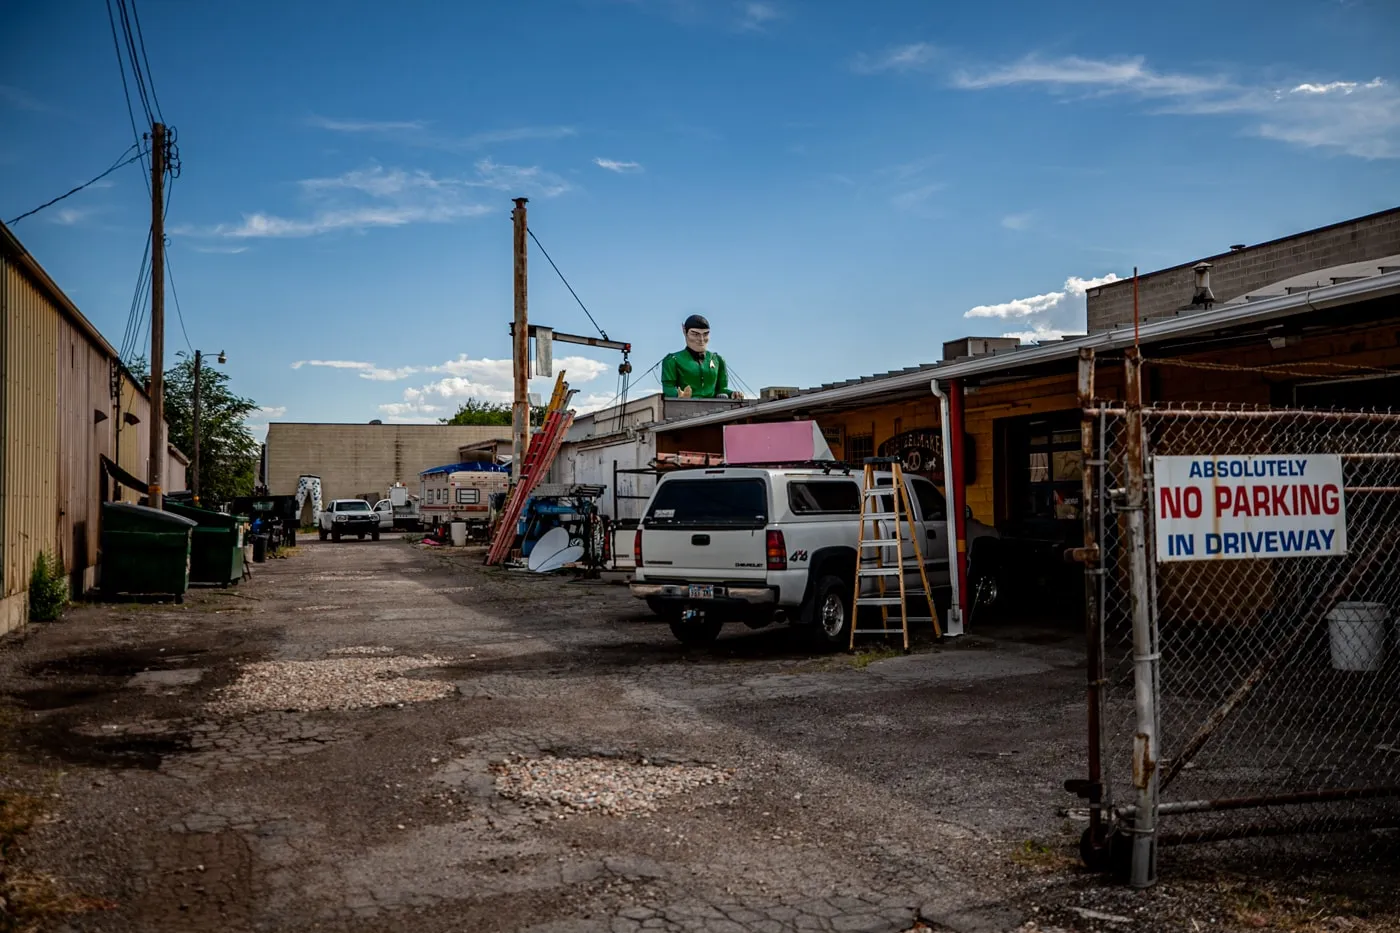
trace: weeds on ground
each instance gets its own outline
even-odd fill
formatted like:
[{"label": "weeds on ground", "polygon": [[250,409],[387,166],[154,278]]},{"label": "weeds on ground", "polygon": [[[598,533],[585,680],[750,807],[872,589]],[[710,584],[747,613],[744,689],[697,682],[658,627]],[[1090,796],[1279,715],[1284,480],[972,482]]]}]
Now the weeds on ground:
[{"label": "weeds on ground", "polygon": [[851,659],[851,666],[862,670],[876,662],[901,656],[904,652],[901,648],[885,645],[878,645],[858,651]]},{"label": "weeds on ground", "polygon": [[278,558],[290,558],[295,557],[301,554],[301,550],[299,546],[281,547],[274,556]]},{"label": "weeds on ground", "polygon": [[49,875],[27,871],[18,864],[24,852],[22,843],[25,836],[47,816],[42,797],[0,785],[0,933],[32,933],[51,928],[64,917],[99,910],[113,909],[115,905],[108,901],[66,892],[58,881]]},{"label": "weeds on ground", "polygon": [[1391,933],[1400,929],[1400,914],[1373,914],[1347,896],[1293,888],[1285,892],[1257,882],[1220,881],[1218,888],[1235,921],[1246,927],[1289,933],[1336,933],[1339,929],[1354,933]]},{"label": "weeds on ground", "polygon": [[68,606],[70,597],[69,585],[61,563],[46,551],[41,551],[36,559],[31,576],[29,591],[29,620],[35,622],[48,622],[57,620]]},{"label": "weeds on ground", "polygon": [[1014,849],[1010,857],[1012,862],[1022,867],[1044,872],[1060,872],[1072,870],[1079,865],[1079,860],[1060,847],[1033,839],[1027,839]]}]

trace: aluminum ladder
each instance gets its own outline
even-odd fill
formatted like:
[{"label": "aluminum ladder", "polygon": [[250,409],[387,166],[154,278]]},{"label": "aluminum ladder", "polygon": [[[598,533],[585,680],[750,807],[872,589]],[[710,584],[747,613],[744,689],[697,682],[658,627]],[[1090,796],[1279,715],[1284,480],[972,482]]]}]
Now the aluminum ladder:
[{"label": "aluminum ladder", "polygon": [[[909,623],[931,621],[936,638],[942,635],[924,563],[922,551],[899,458],[866,458],[857,548],[857,563],[853,598],[850,649],[854,651],[856,635],[901,633],[905,652],[909,651]],[[908,614],[908,598],[919,593],[907,593],[902,546],[906,540],[911,542],[924,597],[929,607],[930,616],[913,617]],[[865,606],[880,607],[881,623],[879,628],[859,628],[860,609]],[[876,466],[888,465],[891,475],[891,485],[887,487],[877,484]],[[864,581],[873,579],[877,582],[878,596],[862,596]],[[890,609],[898,607],[899,627],[891,627]],[[891,577],[898,582],[898,596],[890,593]],[[867,566],[866,553],[874,551],[874,566]],[[887,560],[888,550],[893,550],[893,556]],[[884,508],[889,499],[890,509]],[[907,526],[908,538],[903,537]]]}]

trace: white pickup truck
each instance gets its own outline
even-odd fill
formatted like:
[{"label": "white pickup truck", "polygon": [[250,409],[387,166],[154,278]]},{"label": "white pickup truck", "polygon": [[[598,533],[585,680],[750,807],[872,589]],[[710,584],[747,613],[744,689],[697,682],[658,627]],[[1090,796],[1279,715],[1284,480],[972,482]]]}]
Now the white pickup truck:
[{"label": "white pickup truck", "polygon": [[[844,467],[814,468],[727,467],[689,470],[664,476],[654,491],[635,536],[632,592],[669,624],[677,639],[690,646],[713,642],[726,622],[740,622],[755,628],[780,620],[806,626],[817,641],[829,647],[845,647],[849,641],[863,475]],[[936,589],[949,587],[945,499],[939,489],[924,477],[905,475],[929,583]],[[983,605],[995,597],[997,531],[969,518],[967,525],[972,592],[981,592]],[[912,543],[905,541],[902,559],[918,587],[917,566]],[[877,473],[877,484],[892,485],[890,473]],[[889,512],[892,498],[879,498]]]}]

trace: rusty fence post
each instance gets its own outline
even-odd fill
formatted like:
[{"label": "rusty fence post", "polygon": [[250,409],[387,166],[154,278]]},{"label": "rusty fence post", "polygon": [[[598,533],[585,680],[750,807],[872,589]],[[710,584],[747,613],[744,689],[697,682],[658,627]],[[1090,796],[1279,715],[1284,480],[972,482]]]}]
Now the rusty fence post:
[{"label": "rusty fence post", "polygon": [[1132,836],[1130,885],[1136,888],[1147,888],[1156,882],[1156,834],[1158,778],[1156,762],[1159,751],[1157,731],[1157,654],[1148,563],[1146,510],[1147,502],[1141,384],[1141,359],[1136,347],[1125,350],[1126,439],[1125,448],[1126,495],[1125,510],[1131,603],[1136,731],[1133,748],[1132,775],[1137,801],[1130,832]]},{"label": "rusty fence post", "polygon": [[1089,827],[1081,841],[1081,853],[1089,867],[1098,867],[1106,842],[1104,809],[1112,805],[1111,788],[1106,785],[1103,766],[1103,694],[1105,681],[1102,610],[1099,592],[1104,571],[1099,530],[1101,497],[1104,480],[1104,462],[1096,446],[1094,402],[1095,353],[1092,347],[1079,350],[1078,399],[1081,410],[1081,460],[1082,468],[1081,513],[1083,532],[1082,547],[1071,556],[1082,564],[1084,577],[1085,627],[1087,661],[1086,707],[1087,727],[1087,781],[1076,790],[1089,802]]}]

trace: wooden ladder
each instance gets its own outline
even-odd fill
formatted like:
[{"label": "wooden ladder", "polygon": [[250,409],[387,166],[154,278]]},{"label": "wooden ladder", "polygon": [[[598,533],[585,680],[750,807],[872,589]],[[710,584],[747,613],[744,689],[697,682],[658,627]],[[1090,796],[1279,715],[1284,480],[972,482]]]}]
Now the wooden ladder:
[{"label": "wooden ladder", "polygon": [[[857,549],[857,564],[853,599],[850,649],[854,651],[856,635],[902,633],[904,650],[909,651],[909,622],[932,622],[936,638],[942,635],[924,563],[922,551],[899,458],[866,458]],[[902,546],[905,540],[903,530],[906,525],[930,617],[911,617],[908,613],[908,599],[911,594],[907,593]],[[862,606],[879,606],[882,625],[878,628],[858,628]],[[876,466],[889,465],[892,483],[888,488],[877,484]],[[878,596],[862,596],[863,582],[872,579],[878,583]],[[899,628],[891,627],[890,611],[895,606],[899,611]],[[889,589],[891,577],[898,581],[898,596],[891,595]],[[874,550],[874,566],[866,566],[865,554]],[[893,548],[893,557],[887,566],[886,552]],[[892,500],[890,510],[884,507],[886,499]]]}]

